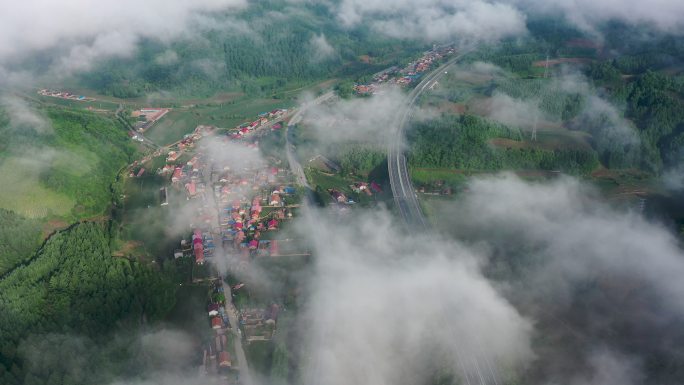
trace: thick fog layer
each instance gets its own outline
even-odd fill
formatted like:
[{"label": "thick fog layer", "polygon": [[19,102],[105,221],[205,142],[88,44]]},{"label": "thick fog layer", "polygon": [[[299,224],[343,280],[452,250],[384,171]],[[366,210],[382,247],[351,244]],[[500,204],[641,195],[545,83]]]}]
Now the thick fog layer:
[{"label": "thick fog layer", "polygon": [[[0,75],[4,75],[1,67],[15,64],[33,54],[41,52],[56,61],[54,68],[59,73],[87,70],[97,60],[111,56],[127,56],[133,53],[142,38],[168,42],[186,33],[199,15],[206,12],[215,12],[246,4],[245,0],[219,0],[177,1],[147,0],[142,2],[133,0],[113,1],[96,1],[74,0],[62,1],[28,0],[5,6],[0,14]],[[12,77],[23,71],[18,68],[12,71]]]},{"label": "thick fog layer", "polygon": [[454,1],[432,0],[413,1],[407,0],[394,1],[390,7],[387,2],[374,0],[343,0],[337,9],[338,18],[346,25],[350,26],[368,22],[375,31],[395,37],[410,38],[420,38],[428,40],[470,37],[485,40],[494,40],[507,36],[517,35],[526,32],[525,15],[513,6],[504,2],[476,1]]},{"label": "thick fog layer", "polygon": [[344,24],[349,26],[367,23],[377,32],[396,37],[423,38],[429,40],[453,38],[473,38],[481,40],[495,40],[503,37],[520,35],[526,32],[525,22],[528,16],[552,15],[561,16],[584,31],[596,34],[601,23],[613,20],[617,20],[633,25],[649,25],[666,32],[682,34],[684,3],[676,0],[659,0],[648,2],[633,0],[601,0],[597,1],[585,0],[561,0],[541,1],[535,0],[463,1],[425,0],[415,1],[403,0],[392,2],[392,7],[382,0],[343,0],[340,4],[335,6],[340,19]]},{"label": "thick fog layer", "polygon": [[312,295],[305,317],[308,323],[307,342],[304,349],[305,384],[409,384],[424,383],[438,373],[478,376],[478,371],[486,373],[525,364],[533,357],[530,347],[531,323],[516,311],[481,273],[482,257],[472,250],[435,236],[403,233],[387,212],[374,212],[355,215],[341,223],[339,219],[313,210],[304,229],[313,240],[317,257],[315,273],[310,288]]},{"label": "thick fog layer", "polygon": [[[490,250],[491,259],[486,270],[491,278],[508,288],[506,296],[527,316],[540,325],[537,331],[549,343],[540,343],[535,350],[544,365],[537,369],[539,376],[563,382],[562,376],[572,372],[580,383],[625,383],[599,381],[600,378],[628,378],[633,384],[660,365],[672,365],[682,359],[682,351],[676,347],[684,338],[681,329],[684,319],[684,284],[680,278],[684,273],[684,256],[676,238],[661,225],[649,222],[636,213],[612,208],[602,201],[595,190],[572,178],[561,178],[553,182],[541,183],[524,182],[511,174],[475,180],[469,184],[467,193],[454,205],[444,206],[440,227],[462,239]],[[664,383],[672,383],[673,376],[660,379]]]}]

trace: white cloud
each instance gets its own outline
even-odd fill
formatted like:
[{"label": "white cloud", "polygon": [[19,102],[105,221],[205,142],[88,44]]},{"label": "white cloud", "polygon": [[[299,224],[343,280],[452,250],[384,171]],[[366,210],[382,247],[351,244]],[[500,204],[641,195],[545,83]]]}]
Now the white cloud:
[{"label": "white cloud", "polygon": [[27,0],[4,7],[0,17],[0,66],[14,63],[40,51],[65,52],[64,56],[58,54],[58,68],[63,71],[74,71],[88,69],[94,60],[103,57],[115,55],[129,55],[134,51],[137,43],[141,38],[149,38],[167,42],[180,36],[188,29],[192,27],[196,16],[203,13],[219,11],[247,4],[244,0],[201,0],[189,2],[180,1],[149,0],[142,2],[133,0],[107,1],[68,0],[59,2],[47,0]]},{"label": "white cloud", "polygon": [[[545,319],[547,324],[543,337],[555,342],[560,334],[572,339],[574,346],[539,344],[536,349],[546,349],[548,354],[540,356],[541,366],[538,370],[552,377],[554,368],[561,367],[590,370],[576,380],[578,384],[644,383],[639,377],[651,374],[639,368],[639,362],[658,355],[674,360],[681,358],[681,351],[668,342],[684,339],[679,326],[684,316],[683,284],[681,278],[684,273],[684,256],[677,238],[661,225],[648,221],[634,212],[617,210],[604,203],[596,191],[575,179],[563,177],[547,183],[529,183],[511,175],[506,175],[477,179],[468,185],[468,190],[454,206],[441,206],[442,219],[438,227],[450,230],[458,237],[474,244],[485,244],[492,252],[491,266],[496,266],[495,271],[507,291],[506,297],[512,299],[523,314],[536,320]],[[626,382],[605,382],[608,378],[630,380]],[[604,348],[613,352],[606,355]]]},{"label": "white cloud", "polygon": [[41,115],[24,100],[18,97],[6,94],[4,95],[0,95],[0,107],[8,114],[10,126],[14,130],[32,130],[40,134],[51,134],[53,130],[51,125],[47,118]]},{"label": "white cloud", "polygon": [[304,317],[313,323],[307,326],[306,356],[304,384],[407,384],[424,383],[440,369],[457,375],[475,375],[477,364],[487,378],[490,370],[497,372],[503,367],[514,368],[532,359],[530,343],[531,324],[512,307],[483,276],[480,270],[481,257],[460,245],[437,237],[415,234],[408,236],[393,225],[391,216],[383,211],[356,215],[347,222],[315,212],[310,214],[305,231],[313,239],[317,261],[311,291],[312,295]]},{"label": "white cloud", "polygon": [[525,128],[532,127],[536,119],[544,119],[544,114],[533,101],[517,99],[513,98],[506,94],[499,92],[495,92],[491,97],[488,117],[498,122],[518,128]]},{"label": "white cloud", "polygon": [[384,1],[372,0],[345,0],[338,6],[338,16],[344,25],[353,26],[367,22],[377,32],[394,37],[430,40],[444,40],[458,38],[474,38],[480,40],[494,40],[507,36],[523,34],[526,30],[524,14],[512,6],[503,2],[492,2],[480,0],[472,1],[456,0],[458,1],[428,0],[419,1],[401,0],[392,2],[391,6]]},{"label": "white cloud", "polygon": [[[377,94],[369,98],[336,99],[332,102],[314,106],[306,110],[303,119],[308,128],[312,129],[320,144],[328,145],[351,141],[356,141],[383,146],[389,141],[394,139],[396,130],[395,121],[405,107],[406,99],[404,94],[400,88],[395,86],[382,87]],[[419,110],[414,118],[422,118],[426,112]]]},{"label": "white cloud", "polygon": [[551,0],[542,2],[535,0],[513,0],[531,13],[550,12],[559,12],[569,21],[588,32],[596,32],[598,24],[611,20],[620,20],[630,24],[650,24],[666,32],[681,34],[684,26],[684,2],[677,0],[654,0],[650,1],[628,0]]},{"label": "white cloud", "polygon": [[664,31],[679,34],[684,30],[684,2],[676,0],[658,0],[647,2],[636,0],[552,0],[548,1],[528,0],[477,0],[473,1],[457,0],[453,1],[439,0],[395,0],[391,4],[378,0],[344,0],[335,8],[339,18],[345,26],[354,26],[364,23],[369,24],[376,32],[395,37],[404,37],[431,40],[442,40],[467,37],[487,41],[524,34],[526,30],[525,23],[526,15],[560,14],[584,31],[596,33],[599,24],[611,20],[620,20],[630,24],[650,24]]},{"label": "white cloud", "polygon": [[336,51],[332,45],[328,42],[324,34],[320,34],[312,37],[309,44],[313,53],[312,60],[314,62],[321,62],[328,59],[332,58],[336,55]]},{"label": "white cloud", "polygon": [[154,60],[156,64],[163,65],[171,65],[177,63],[179,59],[178,54],[174,51],[170,49],[169,49],[156,56]]}]

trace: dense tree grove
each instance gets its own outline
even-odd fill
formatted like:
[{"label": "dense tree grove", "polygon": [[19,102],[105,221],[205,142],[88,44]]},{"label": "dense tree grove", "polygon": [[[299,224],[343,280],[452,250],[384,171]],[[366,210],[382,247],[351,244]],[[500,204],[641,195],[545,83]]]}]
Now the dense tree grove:
[{"label": "dense tree grove", "polygon": [[[571,27],[547,19],[541,20],[532,19],[527,22],[532,37],[523,41],[505,41],[497,45],[476,51],[467,60],[492,62],[508,72],[488,85],[485,93],[490,96],[497,92],[537,105],[548,119],[562,122],[571,128],[587,132],[592,135],[591,143],[603,165],[610,168],[635,168],[656,173],[680,163],[684,158],[684,76],[678,74],[678,64],[684,60],[684,43],[680,39],[635,27],[629,27],[619,23],[607,23],[602,30],[605,40],[601,46]],[[554,75],[546,79],[541,77],[541,69],[532,67],[532,61],[543,60],[546,55],[552,58],[579,57],[587,60],[587,64],[580,67],[588,77],[590,92],[581,89],[587,85],[580,79],[580,87],[568,87]],[[609,101],[611,111],[590,105],[597,99],[587,101],[590,94]],[[651,36],[645,40],[625,38],[626,35],[637,36],[641,34]],[[553,67],[550,72],[563,73],[562,67]],[[454,101],[460,101],[464,98],[455,94]],[[566,77],[566,83],[577,81]]]},{"label": "dense tree grove", "polygon": [[[326,6],[308,4],[304,7],[269,1],[253,2],[248,8],[234,15],[217,15],[216,24],[227,22],[220,17],[225,16],[229,24],[235,17],[245,22],[238,27],[228,28],[208,28],[200,33],[201,44],[195,39],[183,39],[167,45],[154,41],[144,41],[136,55],[132,58],[108,60],[93,71],[81,77],[85,85],[107,94],[123,98],[136,97],[150,91],[169,90],[185,95],[206,96],[220,90],[238,90],[251,94],[271,94],[291,82],[296,83],[352,74],[373,73],[389,66],[388,62],[399,60],[398,51],[418,52],[425,47],[424,43],[401,41],[380,36],[362,25],[351,30],[340,27]],[[358,58],[363,55],[382,59],[383,63],[361,63]]]},{"label": "dense tree grove", "polygon": [[548,150],[535,148],[496,148],[488,142],[494,138],[518,139],[518,133],[498,124],[470,115],[455,116],[446,115],[439,119],[417,124],[408,134],[412,146],[409,159],[410,166],[425,168],[452,168],[470,170],[538,169],[563,172],[571,174],[588,174],[599,164],[595,152],[579,149]]},{"label": "dense tree grove", "polygon": [[72,211],[72,220],[101,214],[111,201],[110,185],[120,169],[132,159],[136,151],[126,133],[114,120],[90,113],[57,108],[50,108],[43,110],[37,110],[37,114],[44,114],[49,128],[41,130],[12,123],[6,121],[4,125],[0,114],[0,136],[9,138],[0,145],[0,150],[6,145],[8,150],[0,153],[0,162],[6,157],[17,156],[24,157],[28,154],[34,154],[41,163],[39,179],[44,187],[76,199],[76,205]]},{"label": "dense tree grove", "polygon": [[[657,173],[664,167],[672,166],[684,159],[682,144],[684,140],[684,78],[671,76],[648,70],[628,81],[621,81],[622,73],[616,61],[609,61],[592,65],[587,72],[597,85],[605,87],[615,103],[624,106],[626,117],[635,123],[640,143],[639,147],[615,148],[601,149],[606,163],[620,167],[639,167]],[[620,159],[617,162],[611,159]]]},{"label": "dense tree grove", "polygon": [[496,83],[496,90],[517,99],[528,100],[533,103],[538,104],[540,110],[544,113],[546,118],[559,121],[566,121],[575,118],[581,111],[585,104],[585,97],[581,94],[577,92],[572,92],[564,90],[560,82],[552,82],[551,80],[542,78],[536,79],[505,78]]},{"label": "dense tree grove", "polygon": [[344,145],[339,148],[335,157],[339,162],[342,172],[346,174],[367,175],[375,168],[386,163],[386,154],[384,150],[372,145],[356,143]]},{"label": "dense tree grove", "polygon": [[[67,156],[64,162],[53,164],[41,174],[41,181],[46,187],[73,197],[77,198],[76,216],[100,214],[112,199],[109,187],[120,169],[129,162],[135,152],[125,131],[121,129],[111,120],[94,115],[57,109],[49,110],[49,115],[55,134],[45,142],[67,153],[72,152],[75,156]],[[82,173],[72,171],[80,169],[88,170]]]},{"label": "dense tree grove", "polygon": [[0,276],[15,265],[33,254],[38,246],[40,239],[41,225],[39,221],[32,219],[25,218],[9,210],[0,209]]},{"label": "dense tree grove", "polygon": [[[120,258],[111,258],[109,246],[109,238],[102,224],[85,223],[77,225],[54,236],[47,242],[33,261],[27,265],[18,267],[0,281],[0,384],[39,383],[95,383],[85,376],[74,382],[66,381],[67,375],[73,375],[68,366],[52,365],[56,371],[59,367],[62,372],[48,373],[32,365],[19,346],[29,337],[40,340],[45,333],[57,333],[78,335],[105,343],[111,332],[124,325],[136,326],[147,320],[159,319],[169,311],[175,302],[175,286],[171,278],[173,271],[157,272],[139,263]],[[40,354],[58,357],[60,352],[69,355],[72,351],[61,351],[63,346],[44,344]],[[123,346],[119,354],[127,354]],[[90,357],[82,357],[86,362]]]}]

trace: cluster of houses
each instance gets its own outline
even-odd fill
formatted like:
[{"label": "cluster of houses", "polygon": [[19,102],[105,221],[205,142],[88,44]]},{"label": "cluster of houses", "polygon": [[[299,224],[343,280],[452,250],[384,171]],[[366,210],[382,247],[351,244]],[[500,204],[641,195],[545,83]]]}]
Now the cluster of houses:
[{"label": "cluster of houses", "polygon": [[354,84],[354,90],[357,95],[371,95],[376,93],[380,85],[384,83],[393,84],[398,84],[404,86],[412,84],[420,78],[422,74],[432,68],[433,64],[446,56],[451,55],[456,52],[454,47],[449,46],[439,48],[435,47],[431,50],[425,53],[418,59],[401,68],[394,66],[389,68],[374,75],[372,81],[368,84]]},{"label": "cluster of houses", "polygon": [[96,99],[88,97],[81,95],[73,94],[69,92],[53,90],[46,89],[42,89],[38,91],[39,95],[59,98],[71,100],[87,102],[87,101],[91,102],[96,100]]},{"label": "cluster of houses", "polygon": [[454,54],[456,52],[454,46],[448,46],[441,48],[435,48],[427,52],[417,60],[410,63],[399,72],[399,77],[395,78],[396,83],[402,85],[407,85],[412,83],[421,77],[422,73],[426,72],[432,68],[433,64],[446,56]]},{"label": "cluster of houses", "polygon": [[[269,112],[261,112],[254,121],[244,123],[234,128],[230,134],[229,132],[229,138],[238,139],[266,125],[271,121],[284,117],[288,111],[287,109],[275,109]],[[277,130],[282,128],[282,123],[278,123],[271,125],[271,130]]]},{"label": "cluster of houses", "polygon": [[262,235],[268,232],[278,230],[283,220],[293,217],[292,208],[285,205],[287,197],[295,194],[297,190],[285,184],[288,178],[286,171],[275,167],[263,167],[252,169],[247,176],[244,172],[236,173],[231,170],[225,170],[218,176],[219,184],[215,185],[215,194],[220,207],[219,218],[219,224],[224,248],[234,251],[240,258],[241,262],[249,263],[251,257],[267,255],[271,256],[278,255],[278,249],[277,242],[268,242],[262,243]]},{"label": "cluster of houses", "polygon": [[265,309],[253,308],[244,309],[240,311],[239,320],[240,325],[244,331],[244,335],[247,342],[260,341],[267,341],[273,338],[276,331],[276,326],[278,317],[280,310],[280,306],[276,304],[272,304]]},{"label": "cluster of houses", "polygon": [[215,132],[216,126],[198,125],[193,131],[192,133],[184,135],[183,139],[177,142],[175,145],[181,153],[186,150],[191,149],[195,147],[195,143],[203,137],[211,135]]},{"label": "cluster of houses", "polygon": [[[382,192],[381,187],[374,180],[370,183],[364,182],[356,182],[348,186],[350,189],[357,194],[364,193],[369,196],[373,196],[373,193],[378,193]],[[331,188],[327,190],[333,202],[339,205],[348,205],[356,203],[353,199],[350,198],[341,191],[337,189]]]},{"label": "cluster of houses", "polygon": [[184,190],[188,200],[203,197],[206,187],[203,181],[203,168],[205,164],[202,159],[202,154],[197,154],[186,162],[179,162],[180,152],[170,151],[166,160],[167,162],[158,172],[160,175],[171,176],[171,180],[172,186],[179,190]]},{"label": "cluster of houses", "polygon": [[233,363],[231,359],[231,353],[232,349],[230,331],[231,327],[228,316],[225,309],[225,295],[220,281],[215,281],[212,286],[207,306],[207,310],[211,331],[210,337],[204,346],[203,367],[205,374],[216,375],[228,375],[233,367]]},{"label": "cluster of houses", "polygon": [[200,265],[204,264],[206,257],[210,258],[213,257],[215,246],[213,242],[213,238],[212,234],[208,231],[203,231],[200,229],[195,229],[191,237],[192,241],[192,248],[196,263]]},{"label": "cluster of houses", "polygon": [[378,193],[382,192],[381,186],[374,181],[373,180],[370,184],[366,182],[356,182],[348,186],[350,189],[357,194],[364,193],[369,196],[373,196],[373,193]]}]

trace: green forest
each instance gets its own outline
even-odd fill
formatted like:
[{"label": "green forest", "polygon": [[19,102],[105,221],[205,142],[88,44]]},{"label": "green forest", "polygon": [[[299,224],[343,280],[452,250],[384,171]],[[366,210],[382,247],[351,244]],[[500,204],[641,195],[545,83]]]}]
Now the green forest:
[{"label": "green forest", "polygon": [[594,152],[578,149],[565,149],[549,150],[534,148],[496,148],[490,143],[490,139],[501,138],[520,140],[519,133],[504,126],[473,115],[443,115],[441,118],[416,124],[408,133],[408,139],[412,144],[409,156],[409,165],[413,168],[448,168],[472,171],[495,171],[507,169],[520,170],[540,170],[558,171],[575,175],[589,174],[598,164],[598,158]]},{"label": "green forest", "polygon": [[[119,127],[115,121],[95,115],[65,110],[50,109],[48,115],[55,133],[54,137],[47,140],[46,144],[64,151],[69,151],[81,156],[67,158],[66,162],[54,163],[41,174],[41,182],[48,188],[77,198],[77,203],[73,213],[78,217],[101,214],[111,201],[110,186],[121,168],[131,161],[135,152],[125,131]],[[78,162],[87,162],[86,172],[77,172],[83,165]]]},{"label": "green forest", "polygon": [[45,120],[46,127],[40,130],[10,120],[5,113],[0,116],[0,135],[10,139],[0,143],[0,189],[3,199],[0,209],[0,276],[20,262],[33,256],[40,242],[42,230],[52,231],[47,222],[55,221],[64,225],[86,218],[104,215],[112,202],[112,185],[121,169],[132,160],[136,152],[124,130],[114,120],[89,113],[57,108],[45,108],[36,110]]},{"label": "green forest", "polygon": [[385,151],[381,148],[375,145],[360,143],[346,143],[338,146],[333,155],[335,159],[339,162],[340,167],[343,174],[362,176],[368,176],[375,168],[385,166],[387,162],[387,156]]},{"label": "green forest", "polygon": [[[641,144],[640,152],[627,153],[621,149],[607,148],[600,152],[602,160],[610,167],[638,167],[653,172],[660,172],[664,168],[673,166],[684,160],[684,86],[684,76],[674,77],[648,69],[638,75],[634,75],[627,81],[623,80],[623,71],[639,69],[641,66],[637,64],[626,66],[618,60],[594,63],[587,70],[587,74],[598,86],[607,91],[612,101],[624,108],[626,117],[635,123]],[[639,63],[636,57],[631,58]]]},{"label": "green forest", "polygon": [[[289,84],[309,83],[319,80],[358,74],[371,74],[396,63],[427,47],[425,43],[392,39],[377,34],[362,26],[349,30],[338,25],[327,6],[308,4],[304,7],[272,1],[253,2],[248,8],[233,15],[215,15],[219,20],[221,16],[243,20],[245,27],[208,29],[201,33],[202,44],[196,44],[196,40],[182,39],[167,46],[155,41],[143,41],[137,55],[129,59],[111,59],[89,73],[81,75],[81,83],[101,93],[123,98],[137,97],[151,91],[168,90],[184,95],[208,96],[220,90],[242,91],[251,94],[271,94]],[[322,36],[335,52],[322,52],[315,42]],[[374,58],[370,64],[358,61],[361,54]],[[170,53],[173,60],[160,60]]]},{"label": "green forest", "polygon": [[[479,90],[452,90],[448,93],[455,102],[462,102],[475,91],[491,97],[496,91],[538,105],[545,119],[563,123],[566,128],[584,131],[592,135],[591,144],[603,166],[613,169],[637,169],[657,174],[680,163],[684,158],[684,78],[677,64],[684,60],[684,45],[681,40],[671,36],[654,34],[648,41],[625,38],[626,34],[634,36],[647,32],[640,27],[629,27],[617,23],[604,26],[602,32],[604,39],[603,44],[597,44],[576,29],[549,19],[527,21],[531,36],[523,41],[505,41],[495,45],[482,47],[466,57],[465,62],[485,61],[497,64],[505,73]],[[542,61],[547,57],[553,59],[566,57],[583,59],[584,63],[567,67],[553,66],[547,70],[531,65],[536,61]],[[588,100],[588,93],[609,102],[617,112],[596,110],[586,113],[596,100]],[[620,129],[634,131],[634,139],[619,133]],[[518,164],[511,158],[504,161]],[[576,45],[571,44],[572,40],[581,42]]]},{"label": "green forest", "polygon": [[24,168],[25,178],[33,179],[35,177],[42,188],[74,199],[75,203],[67,219],[76,220],[84,217],[102,214],[111,201],[110,186],[121,168],[132,160],[136,152],[124,130],[115,120],[91,113],[58,108],[43,108],[36,111],[44,116],[48,127],[41,131],[20,124],[16,125],[8,121],[0,125],[0,135],[10,139],[2,143],[6,148],[0,148],[0,164],[17,159],[36,158],[36,163]]},{"label": "green forest", "polygon": [[[123,367],[128,361],[120,358],[134,355],[125,344],[109,351],[110,339],[117,332],[137,330],[140,325],[162,318],[174,306],[176,285],[172,281],[173,267],[158,271],[124,258],[111,258],[106,224],[81,223],[50,238],[31,262],[12,271],[0,281],[0,383],[9,385],[18,384],[99,384],[112,379],[105,376],[117,372],[104,370],[110,363],[104,353],[112,354],[112,363],[120,366],[119,374],[126,374],[130,370]],[[78,339],[84,339],[100,347],[87,352],[82,344],[77,343]],[[34,353],[41,357],[33,357],[27,345],[41,347]],[[76,368],[63,364],[62,359],[74,361]],[[68,356],[79,352],[85,355],[76,359]],[[79,349],[71,352],[70,344]],[[57,339],[60,343],[47,343]],[[97,366],[106,363],[101,369]]]},{"label": "green forest", "polygon": [[32,255],[39,246],[40,238],[40,234],[42,226],[39,220],[22,217],[10,210],[0,209],[0,276],[17,264]]}]

